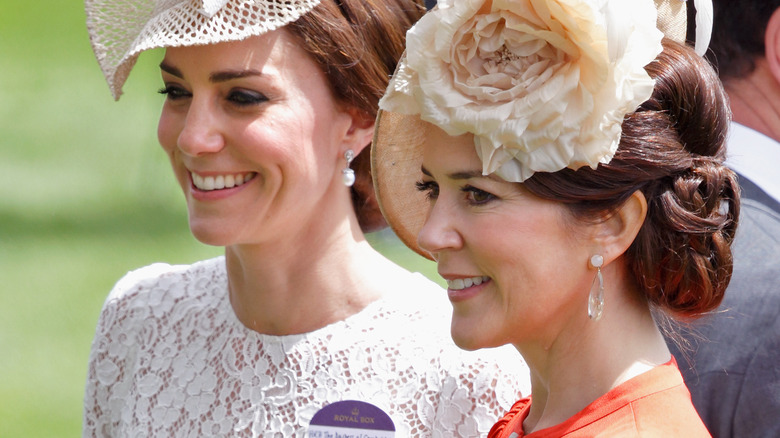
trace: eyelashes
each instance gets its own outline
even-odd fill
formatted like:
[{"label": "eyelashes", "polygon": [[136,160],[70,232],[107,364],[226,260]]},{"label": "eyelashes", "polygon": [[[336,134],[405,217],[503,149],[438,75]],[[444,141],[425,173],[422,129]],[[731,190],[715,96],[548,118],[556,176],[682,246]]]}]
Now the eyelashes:
[{"label": "eyelashes", "polygon": [[416,189],[420,192],[423,192],[425,195],[427,200],[434,200],[438,198],[439,192],[439,187],[437,183],[433,181],[417,181],[415,184]]},{"label": "eyelashes", "polygon": [[237,106],[249,106],[258,105],[269,100],[265,95],[259,92],[242,89],[236,89],[230,91],[226,99]]},{"label": "eyelashes", "polygon": [[167,99],[172,100],[177,100],[183,98],[191,96],[186,90],[180,87],[171,85],[165,85],[164,87],[158,90],[158,94],[165,95]]},{"label": "eyelashes", "polygon": [[467,198],[468,202],[472,205],[485,205],[498,198],[496,196],[486,191],[477,188],[472,186],[464,186],[461,190],[467,194]]},{"label": "eyelashes", "polygon": [[[259,105],[268,101],[270,99],[262,93],[250,90],[242,89],[231,89],[225,97],[225,100],[231,104],[238,107],[249,107]],[[191,93],[182,87],[173,84],[169,84],[158,90],[159,94],[165,95],[167,100],[175,101],[192,97]]]},{"label": "eyelashes", "polygon": [[[465,201],[472,206],[480,206],[485,205],[493,201],[498,199],[498,197],[489,192],[483,190],[470,185],[465,185],[460,190],[465,196]],[[439,185],[434,181],[418,181],[414,184],[417,190],[424,193],[427,200],[436,200],[439,196]]]}]

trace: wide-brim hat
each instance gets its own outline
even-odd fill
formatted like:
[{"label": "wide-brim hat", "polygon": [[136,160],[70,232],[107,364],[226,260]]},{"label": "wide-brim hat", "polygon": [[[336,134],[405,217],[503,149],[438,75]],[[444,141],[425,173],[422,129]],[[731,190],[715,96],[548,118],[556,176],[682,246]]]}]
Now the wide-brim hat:
[{"label": "wide-brim hat", "polygon": [[[387,110],[380,102],[380,109],[377,115],[371,153],[374,187],[380,208],[388,224],[404,244],[419,254],[431,260],[433,256],[418,245],[417,238],[425,222],[431,204],[426,193],[418,190],[415,183],[420,180],[424,145],[432,132],[442,129],[450,135],[469,134],[469,130],[458,129],[442,124],[436,124],[423,120],[419,112],[410,114]],[[678,0],[655,0],[657,15],[657,28],[667,38],[684,43],[686,38],[687,18],[686,2]],[[407,68],[407,53],[400,62],[384,98],[396,92],[407,90],[414,85],[409,83],[410,76],[403,70]],[[703,17],[705,25],[697,27],[697,39],[703,47],[697,47],[697,52],[703,53],[708,44],[711,25],[706,26],[707,17]],[[413,97],[410,106],[423,105]],[[705,5],[699,13],[706,16],[708,10]],[[484,163],[486,157],[477,150]],[[410,39],[408,33],[406,42],[409,48]],[[704,37],[698,37],[699,27]],[[636,110],[636,105],[627,112]],[[399,75],[404,78],[396,82]],[[427,16],[438,11],[434,9]],[[708,17],[711,23],[711,11]]]},{"label": "wide-brim hat", "polygon": [[390,227],[404,244],[422,256],[432,260],[431,255],[417,245],[417,237],[425,222],[429,204],[426,194],[419,191],[413,183],[421,177],[422,146],[425,142],[429,130],[438,128],[422,120],[416,115],[408,115],[380,110],[377,116],[371,154],[372,173],[375,193],[382,213]]},{"label": "wide-brim hat", "polygon": [[120,97],[125,82],[140,53],[150,49],[202,45],[241,40],[267,33],[294,21],[317,6],[321,0],[85,0],[86,21],[93,50],[115,99]]}]

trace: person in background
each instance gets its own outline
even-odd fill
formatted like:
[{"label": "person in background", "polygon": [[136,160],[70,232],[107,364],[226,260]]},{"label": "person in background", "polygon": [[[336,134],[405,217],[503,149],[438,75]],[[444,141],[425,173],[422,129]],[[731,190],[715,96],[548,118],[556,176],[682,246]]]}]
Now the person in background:
[{"label": "person in background", "polygon": [[[713,35],[707,58],[715,65],[729,97],[733,120],[730,129],[727,164],[756,187],[742,187],[747,196],[756,198],[778,213],[780,202],[780,177],[775,170],[780,159],[780,0],[750,0],[738,2],[714,0],[714,25],[720,30]],[[762,190],[773,202],[765,199],[756,189]]]},{"label": "person in background", "polygon": [[[712,67],[700,56],[706,47],[685,46],[685,7],[677,0],[538,1],[442,0],[407,33],[407,50],[380,104],[372,155],[376,192],[387,221],[409,247],[436,260],[454,310],[450,334],[458,345],[469,350],[513,344],[531,368],[532,395],[519,401],[493,428],[488,437],[710,436],[696,412],[655,317],[661,313],[691,319],[718,307],[732,272],[731,249],[739,214],[739,193],[736,174],[724,165],[729,114],[726,95]],[[508,362],[504,367],[527,366]]]},{"label": "person in background", "polygon": [[323,407],[346,400],[368,403],[390,416],[398,437],[481,436],[527,385],[527,372],[498,367],[508,357],[518,361],[514,350],[467,355],[454,345],[446,330],[451,308],[437,285],[392,263],[370,247],[363,233],[384,227],[371,186],[369,149],[378,102],[404,48],[404,33],[424,12],[423,4],[410,0],[201,0],[86,0],[87,23],[96,56],[116,99],[139,53],[156,47],[166,48],[160,67],[164,100],[157,134],[186,200],[191,231],[203,243],[225,247],[225,256],[187,266],[153,265],[132,272],[118,282],[103,305],[90,355],[84,403],[83,436],[188,436],[305,437],[312,420]]},{"label": "person in background", "polygon": [[714,437],[780,437],[780,309],[780,175],[777,170],[780,160],[780,1],[752,0],[738,1],[714,0],[714,32],[707,57],[716,67],[728,95],[733,115],[728,141],[727,164],[738,173],[742,196],[740,225],[734,246],[734,272],[722,305],[713,314],[682,330],[685,340],[680,346],[670,340],[669,345],[677,357],[696,408]]}]

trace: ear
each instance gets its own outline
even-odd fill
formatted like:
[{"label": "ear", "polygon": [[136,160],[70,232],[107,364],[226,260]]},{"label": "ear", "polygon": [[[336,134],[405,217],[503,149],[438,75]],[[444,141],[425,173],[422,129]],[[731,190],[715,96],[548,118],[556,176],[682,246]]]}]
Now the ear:
[{"label": "ear", "polygon": [[767,28],[765,34],[765,56],[771,72],[778,84],[780,84],[780,8],[777,8],[770,18],[767,24]]},{"label": "ear", "polygon": [[344,138],[344,150],[352,149],[356,156],[367,146],[371,143],[373,136],[375,119],[361,111],[351,107],[347,112],[352,120]]},{"label": "ear", "polygon": [[593,254],[601,254],[605,265],[610,263],[625,253],[636,237],[644,222],[647,212],[647,201],[642,192],[637,190],[611,216],[596,226],[596,232],[593,236],[593,242],[595,246]]}]

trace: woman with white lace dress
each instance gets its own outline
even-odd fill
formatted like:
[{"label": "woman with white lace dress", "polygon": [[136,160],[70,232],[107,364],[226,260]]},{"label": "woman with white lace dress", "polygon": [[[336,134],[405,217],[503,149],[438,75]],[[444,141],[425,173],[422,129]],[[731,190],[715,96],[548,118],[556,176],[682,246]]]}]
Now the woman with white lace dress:
[{"label": "woman with white lace dress", "polygon": [[132,272],[117,283],[104,304],[92,346],[85,395],[83,436],[306,436],[311,420],[324,407],[346,399],[366,402],[385,412],[393,420],[396,436],[482,436],[527,386],[527,373],[500,371],[498,362],[519,359],[512,350],[471,353],[460,351],[451,341],[447,328],[452,309],[436,285],[395,265],[369,246],[363,233],[385,225],[373,196],[368,157],[377,103],[403,49],[404,33],[424,11],[414,0],[284,1],[260,0],[86,0],[87,21],[92,44],[115,99],[140,52],[161,46],[167,50],[160,66],[165,98],[157,135],[185,195],[191,231],[201,242],[225,247],[225,256],[187,266],[153,265]]}]

